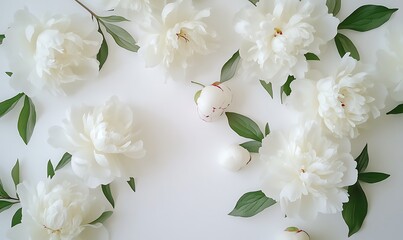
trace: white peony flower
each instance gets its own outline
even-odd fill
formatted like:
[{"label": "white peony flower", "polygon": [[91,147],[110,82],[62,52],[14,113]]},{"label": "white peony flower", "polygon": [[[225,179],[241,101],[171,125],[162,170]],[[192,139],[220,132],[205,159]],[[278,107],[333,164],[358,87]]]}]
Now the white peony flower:
[{"label": "white peony flower", "polygon": [[299,217],[305,219],[312,219],[316,217],[318,213],[336,213],[342,211],[342,204],[348,201],[348,194],[345,187],[352,185],[357,181],[357,176],[356,163],[350,153],[350,142],[346,139],[340,139],[336,141],[325,136],[321,130],[320,126],[314,122],[307,122],[304,126],[293,128],[288,132],[273,132],[265,138],[259,151],[260,158],[265,164],[265,171],[262,190],[267,196],[272,198],[279,203],[283,212],[289,217]]},{"label": "white peony flower", "polygon": [[360,71],[359,66],[356,60],[346,54],[330,75],[324,77],[319,74],[316,76],[310,76],[305,79],[298,79],[290,85],[293,91],[288,100],[288,104],[300,111],[305,111],[306,115],[313,117],[318,117],[332,134],[337,137],[349,137],[354,138],[358,136],[358,131],[357,127],[367,122],[370,117],[376,118],[380,116],[380,109],[384,108],[385,99],[387,94],[385,88],[381,85],[377,85],[373,78],[366,72]]},{"label": "white peony flower", "polygon": [[38,19],[27,10],[21,10],[16,12],[14,22],[6,32],[6,37],[3,44],[7,57],[10,63],[10,70],[14,73],[11,78],[11,83],[13,87],[30,95],[38,90],[45,89],[55,94],[64,94],[63,88],[73,82],[93,79],[98,75],[99,63],[96,58],[98,52],[102,42],[102,35],[98,33],[96,23],[91,21],[90,18],[77,15],[65,16],[53,16],[42,19]]},{"label": "white peony flower", "polygon": [[233,145],[225,150],[221,155],[219,161],[220,165],[227,169],[231,171],[238,171],[242,168],[246,166],[251,160],[251,156],[249,152],[244,148],[238,145]]},{"label": "white peony flower", "polygon": [[196,101],[198,112],[201,119],[207,122],[215,121],[222,115],[230,104],[232,100],[232,94],[230,89],[224,84],[218,84],[214,84],[209,86],[204,87],[201,91],[199,96]]},{"label": "white peony flower", "polygon": [[98,107],[84,107],[80,109],[73,109],[68,112],[68,117],[64,122],[64,127],[52,127],[49,132],[50,136],[49,143],[55,147],[59,147],[68,151],[72,156],[71,162],[73,171],[76,175],[84,180],[88,186],[94,188],[102,184],[108,184],[116,178],[123,177],[128,178],[136,159],[143,157],[145,153],[143,146],[143,142],[138,136],[138,130],[135,124],[135,117],[131,108],[118,101],[114,96],[104,106]]},{"label": "white peony flower", "polygon": [[403,35],[400,29],[396,28],[389,30],[385,35],[388,42],[387,47],[378,51],[377,56],[377,63],[378,77],[386,86],[389,91],[390,96],[396,101],[399,102],[403,101]]},{"label": "white peony flower", "polygon": [[310,240],[310,237],[308,233],[304,231],[294,227],[290,227],[286,229],[277,236],[276,240]]},{"label": "white peony flower", "polygon": [[104,207],[102,201],[93,195],[87,187],[77,180],[76,176],[60,174],[58,173],[51,179],[39,182],[35,187],[25,182],[18,185],[17,192],[21,202],[22,210],[22,222],[11,229],[8,235],[13,240],[19,240],[23,239],[32,240],[81,240],[86,239],[109,240],[108,231],[99,223],[94,225],[88,224],[95,220],[102,214]]},{"label": "white peony flower", "polygon": [[138,45],[140,46],[139,53],[144,59],[147,67],[153,67],[159,65],[170,71],[180,71],[187,68],[189,58],[196,54],[206,55],[211,52],[213,40],[216,36],[215,32],[211,31],[204,21],[202,20],[210,16],[210,10],[206,9],[199,11],[194,8],[191,0],[178,0],[174,2],[166,4],[160,15],[156,15],[152,18],[151,23],[143,26],[144,34],[138,40]]},{"label": "white peony flower", "polygon": [[242,9],[236,16],[235,30],[242,38],[242,44],[239,51],[242,59],[242,64],[249,75],[254,74],[256,79],[262,79],[282,85],[287,79],[287,75],[292,75],[298,78],[303,77],[308,70],[306,60],[304,54],[311,52],[316,54],[320,54],[319,47],[331,40],[336,36],[339,20],[328,13],[325,0],[261,0],[254,6]]}]

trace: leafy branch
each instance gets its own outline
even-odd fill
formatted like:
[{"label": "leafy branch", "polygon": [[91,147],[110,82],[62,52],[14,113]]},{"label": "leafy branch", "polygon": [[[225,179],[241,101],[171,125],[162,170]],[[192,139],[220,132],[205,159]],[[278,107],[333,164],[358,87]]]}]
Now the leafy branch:
[{"label": "leafy branch", "polygon": [[[16,197],[12,197],[5,189],[0,179],[0,213],[10,208],[16,204],[20,203],[19,195],[15,193]],[[20,180],[19,160],[17,160],[14,166],[11,171],[11,176],[15,186],[15,190],[20,181]],[[22,212],[20,207],[15,213],[12,219],[11,227],[12,227],[22,222],[21,221]]]}]

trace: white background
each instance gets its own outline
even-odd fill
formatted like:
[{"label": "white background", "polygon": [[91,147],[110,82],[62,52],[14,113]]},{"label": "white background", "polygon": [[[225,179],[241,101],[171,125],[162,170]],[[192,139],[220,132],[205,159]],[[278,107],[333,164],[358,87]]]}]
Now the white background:
[{"label": "white background", "polygon": [[[224,116],[219,122],[205,123],[198,118],[192,95],[200,88],[188,82],[192,80],[208,84],[218,80],[221,66],[239,47],[239,41],[232,29],[233,16],[240,9],[249,4],[247,0],[196,1],[196,6],[211,7],[212,16],[210,20],[220,37],[220,46],[216,53],[199,59],[198,68],[189,70],[188,81],[166,81],[160,69],[145,69],[144,64],[138,55],[120,48],[109,38],[110,55],[98,78],[87,82],[68,97],[58,97],[45,93],[33,97],[38,117],[34,134],[28,146],[23,143],[18,134],[16,126],[20,105],[0,120],[0,176],[7,190],[12,193],[13,186],[10,175],[10,171],[16,160],[20,159],[22,179],[34,183],[46,177],[46,163],[50,158],[55,165],[64,153],[63,149],[55,149],[48,145],[48,129],[54,125],[60,125],[68,107],[80,105],[101,105],[113,95],[117,95],[122,101],[130,103],[136,113],[138,121],[142,128],[147,155],[136,173],[137,191],[133,194],[124,181],[112,183],[116,204],[114,214],[106,223],[112,240],[130,239],[145,240],[167,239],[172,240],[242,240],[247,239],[262,240],[273,239],[275,234],[289,226],[297,226],[308,231],[314,240],[336,240],[347,239],[348,227],[344,224],[341,214],[320,216],[314,221],[308,222],[285,218],[276,205],[249,219],[231,217],[226,214],[231,211],[239,197],[246,192],[259,190],[261,167],[256,157],[248,167],[237,173],[228,172],[217,164],[218,154],[229,145],[246,141],[233,133]],[[398,239],[401,234],[401,218],[403,214],[403,194],[401,189],[403,164],[403,116],[384,116],[369,125],[353,143],[353,156],[357,156],[367,141],[369,145],[370,163],[367,171],[390,172],[391,176],[387,181],[373,185],[363,184],[369,203],[369,211],[361,231],[349,239]],[[247,115],[258,122],[261,127],[268,121],[272,130],[289,127],[295,119],[295,115],[280,104],[278,96],[272,101],[257,81],[244,81],[237,77],[227,83],[233,91],[233,101],[229,110]],[[25,7],[37,15],[45,13],[87,13],[72,0],[44,1],[1,0],[0,15],[0,32],[4,32],[13,19],[14,12]],[[385,28],[403,23],[403,12],[398,11],[387,25],[367,33],[345,32],[357,45],[364,62],[371,63],[375,61],[375,51],[381,47]],[[339,17],[343,19],[360,5],[371,3],[376,3],[391,7],[403,7],[400,0],[344,1]],[[0,214],[0,239],[4,239],[10,226],[11,218],[17,208],[13,208]],[[17,91],[10,87],[8,77],[0,73],[0,101],[16,95]],[[0,55],[0,72],[9,71],[4,55]],[[327,49],[330,56],[338,57],[333,42]],[[134,34],[136,28],[130,22],[123,26]],[[397,104],[391,104],[388,111]]]}]

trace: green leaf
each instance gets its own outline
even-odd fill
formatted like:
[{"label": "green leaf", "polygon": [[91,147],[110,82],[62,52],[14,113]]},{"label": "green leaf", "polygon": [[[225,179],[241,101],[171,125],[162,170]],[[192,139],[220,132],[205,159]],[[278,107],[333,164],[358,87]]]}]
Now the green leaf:
[{"label": "green leaf", "polygon": [[0,213],[10,208],[11,208],[12,205],[16,203],[14,202],[12,202],[0,200]]},{"label": "green leaf", "polygon": [[376,172],[366,172],[364,173],[359,173],[358,178],[358,180],[368,183],[377,183],[382,181],[391,176],[388,174]]},{"label": "green leaf", "polygon": [[268,93],[271,97],[273,100],[273,93],[272,84],[271,82],[267,83],[263,80],[260,80],[260,82],[263,87]]},{"label": "green leaf", "polygon": [[355,233],[359,231],[366,217],[368,208],[368,204],[367,199],[363,190],[359,183],[355,183],[357,184],[348,187],[349,201],[343,204],[343,209],[342,214],[343,218],[349,229],[349,237]]},{"label": "green leaf", "polygon": [[110,22],[118,22],[129,21],[129,20],[121,16],[111,15],[113,16],[99,17],[97,18],[101,20],[103,21]]},{"label": "green leaf", "polygon": [[269,123],[266,123],[265,128],[265,136],[269,135],[270,134],[270,130]]},{"label": "green leaf", "polygon": [[357,163],[357,167],[358,173],[361,173],[366,170],[367,167],[369,162],[368,147],[368,145],[366,145],[360,154],[355,160]]},{"label": "green leaf", "polygon": [[52,163],[49,159],[47,166],[47,177],[49,178],[53,178],[54,174],[55,176],[55,171]]},{"label": "green leaf", "polygon": [[347,53],[349,52],[351,57],[352,57],[358,61],[360,60],[360,56],[358,51],[356,47],[352,41],[346,36],[340,33],[338,33],[335,38],[335,40],[336,46],[340,56],[342,57]]},{"label": "green leaf", "polygon": [[10,77],[14,74],[12,72],[4,72]]},{"label": "green leaf", "polygon": [[220,82],[222,83],[229,80],[235,75],[240,59],[239,51],[238,51],[233,54],[233,55],[223,66],[221,70]]},{"label": "green leaf", "polygon": [[62,157],[58,164],[57,165],[55,169],[55,171],[59,170],[61,169],[69,163],[70,163],[72,156],[72,155],[67,152],[62,156]]},{"label": "green leaf", "polygon": [[27,145],[33,133],[36,122],[36,114],[35,107],[33,103],[29,97],[25,95],[24,104],[19,116],[18,123],[18,130],[21,137],[25,143]]},{"label": "green leaf", "polygon": [[311,61],[319,61],[320,59],[316,54],[312,53],[308,52],[310,53],[307,53],[304,55],[306,59],[306,60]]},{"label": "green leaf", "polygon": [[22,208],[19,208],[15,213],[12,218],[11,227],[13,227],[21,223],[22,219]]},{"label": "green leaf", "polygon": [[197,101],[201,94],[202,90],[200,90],[196,92],[194,96],[194,100],[197,105]]},{"label": "green leaf", "polygon": [[113,196],[111,191],[110,184],[106,185],[103,185],[101,186],[103,194],[104,194],[106,198],[112,206],[114,209],[115,205],[115,204]]},{"label": "green leaf", "polygon": [[235,208],[228,214],[232,216],[247,217],[251,217],[257,214],[276,203],[276,201],[270,198],[266,197],[264,193],[261,191],[257,191],[255,192],[250,192],[243,195],[238,201],[235,207]]},{"label": "green leaf", "polygon": [[6,114],[15,107],[15,106],[24,94],[25,93],[20,93],[15,96],[0,103],[0,117],[4,116]]},{"label": "green leaf", "polygon": [[261,142],[264,137],[263,133],[261,131],[258,126],[254,121],[247,117],[240,114],[235,113],[231,112],[226,112],[226,117],[227,115],[228,122],[232,130],[233,130],[240,136],[251,139]]},{"label": "green leaf", "polygon": [[403,104],[401,104],[399,105],[391,111],[386,114],[388,115],[395,114],[399,114],[403,113]]},{"label": "green leaf", "polygon": [[132,36],[127,31],[120,27],[116,25],[101,21],[100,22],[102,23],[106,30],[113,38],[118,45],[123,48],[133,52],[137,52],[139,48],[136,44],[136,42]]},{"label": "green leaf", "polygon": [[0,34],[0,46],[5,38],[5,35],[4,34]]},{"label": "green leaf", "polygon": [[335,17],[338,14],[341,8],[341,0],[327,0],[326,4],[328,8],[328,13],[330,13],[334,15]]},{"label": "green leaf", "polygon": [[258,0],[249,0],[249,3],[250,1],[253,5],[257,6],[255,5],[260,1]]},{"label": "green leaf", "polygon": [[17,187],[17,186],[20,182],[20,172],[19,161],[18,158],[13,168],[12,169],[11,174],[15,187]]},{"label": "green leaf", "polygon": [[287,95],[285,96],[289,96],[291,94],[292,90],[290,84],[291,86],[291,84],[295,79],[295,77],[293,76],[288,76],[286,83],[281,87],[281,91]]},{"label": "green leaf", "polygon": [[366,5],[360,7],[356,10],[343,21],[339,24],[338,29],[348,29],[363,32],[371,30],[379,27],[388,21],[394,12],[395,12],[399,9],[390,9],[384,6],[374,5]]},{"label": "green leaf", "polygon": [[134,193],[136,191],[135,180],[133,177],[130,177],[129,181],[126,182],[128,183],[130,187],[133,191]]},{"label": "green leaf", "polygon": [[248,141],[250,142],[246,142],[239,145],[244,148],[250,152],[251,153],[258,153],[259,151],[259,149],[262,145],[262,143],[258,141]]},{"label": "green leaf", "polygon": [[108,52],[109,52],[107,43],[104,35],[100,27],[98,29],[99,34],[100,32],[103,38],[101,46],[97,55],[97,59],[99,62],[99,70],[101,70],[108,57]]},{"label": "green leaf", "polygon": [[90,225],[94,225],[98,223],[102,223],[101,224],[105,222],[113,213],[113,211],[106,211],[102,213],[100,217],[93,221],[94,222],[89,223]]},{"label": "green leaf", "polygon": [[2,183],[0,179],[0,197],[3,198],[9,199],[10,197],[8,193],[6,192]]}]

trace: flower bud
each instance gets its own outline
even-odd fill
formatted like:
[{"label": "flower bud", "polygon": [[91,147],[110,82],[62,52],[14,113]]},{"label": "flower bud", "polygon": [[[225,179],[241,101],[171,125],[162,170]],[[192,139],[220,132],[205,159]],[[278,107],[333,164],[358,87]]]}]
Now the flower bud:
[{"label": "flower bud", "polygon": [[295,227],[289,227],[283,231],[276,239],[277,240],[310,240],[310,237],[307,232],[306,232]]},{"label": "flower bud", "polygon": [[199,96],[196,100],[197,107],[199,116],[203,120],[207,122],[215,121],[224,113],[226,109],[230,104],[232,100],[232,94],[230,89],[226,85],[218,83],[215,83],[211,85],[204,87],[201,91]]},{"label": "flower bud", "polygon": [[219,162],[221,166],[231,171],[238,171],[242,168],[248,164],[251,159],[250,153],[244,148],[238,145],[233,145],[227,149],[221,154]]}]

